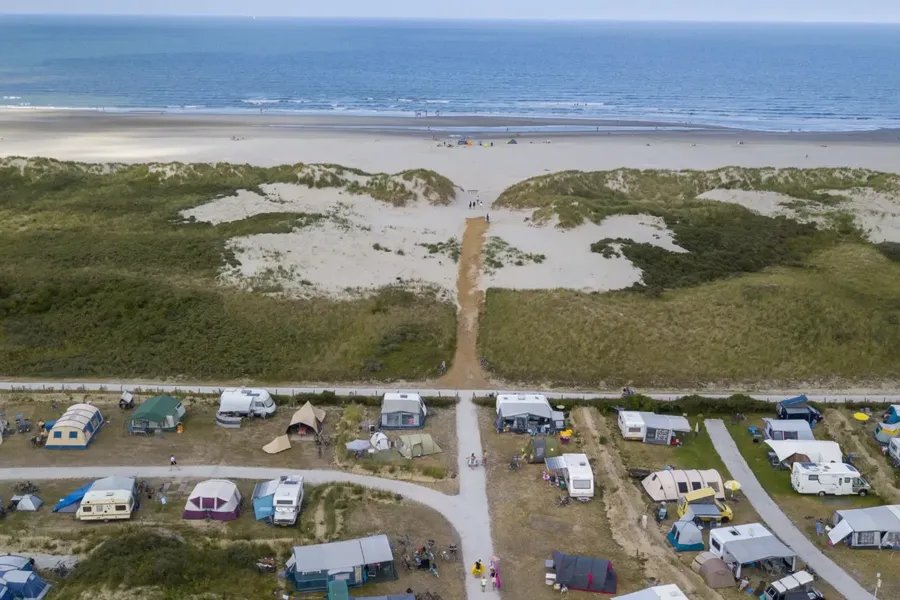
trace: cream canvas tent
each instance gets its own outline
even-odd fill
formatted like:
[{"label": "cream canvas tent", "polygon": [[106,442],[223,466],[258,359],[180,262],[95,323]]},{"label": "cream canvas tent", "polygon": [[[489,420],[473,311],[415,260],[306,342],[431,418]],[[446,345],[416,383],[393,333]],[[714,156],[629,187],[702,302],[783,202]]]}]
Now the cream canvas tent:
[{"label": "cream canvas tent", "polygon": [[261,448],[268,454],[276,454],[287,450],[291,448],[291,445],[289,440],[289,436],[286,434],[277,437],[271,442]]},{"label": "cream canvas tent", "polygon": [[716,470],[664,470],[649,474],[641,483],[645,490],[654,502],[677,501],[687,493],[707,487],[711,487],[716,493],[716,499],[725,500],[724,488],[721,476]]},{"label": "cream canvas tent", "polygon": [[794,462],[833,463],[843,463],[843,456],[839,444],[833,441],[807,441],[787,440],[783,441],[773,440],[764,441],[776,455],[778,463],[792,464]]},{"label": "cream canvas tent", "polygon": [[415,434],[400,436],[399,439],[398,450],[404,457],[408,459],[436,454],[442,452],[441,448],[434,442],[430,434]]},{"label": "cream canvas tent", "polygon": [[324,410],[314,407],[308,400],[301,408],[294,413],[288,428],[288,433],[292,434],[310,432],[316,434],[321,433],[321,425],[325,418],[326,414]]}]

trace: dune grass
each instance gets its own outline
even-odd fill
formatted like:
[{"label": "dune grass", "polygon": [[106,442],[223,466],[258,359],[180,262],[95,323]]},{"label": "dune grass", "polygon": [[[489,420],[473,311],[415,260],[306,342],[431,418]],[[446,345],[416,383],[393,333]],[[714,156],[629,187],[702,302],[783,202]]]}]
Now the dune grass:
[{"label": "dune grass", "polygon": [[897,376],[896,358],[900,352],[900,267],[867,244],[844,244],[816,252],[802,267],[780,267],[693,287],[661,292],[658,298],[631,292],[597,294],[568,291],[532,291],[489,290],[479,336],[480,351],[500,376],[516,381],[544,381],[582,386],[617,387],[624,385],[691,388],[705,383],[733,385],[774,385],[779,383],[895,380]]},{"label": "dune grass", "polygon": [[[305,182],[316,186],[339,185],[346,173],[338,168],[301,165],[267,168],[238,165],[88,165],[47,160],[4,159],[0,164],[0,372],[6,376],[175,378],[278,381],[420,378],[453,355],[455,340],[455,307],[428,293],[416,294],[388,287],[371,298],[350,301],[285,299],[223,288],[215,281],[220,268],[237,260],[226,248],[228,238],[256,233],[278,233],[313,224],[323,215],[269,214],[220,225],[181,221],[179,212],[225,195],[271,182]],[[443,191],[432,191],[419,179],[424,194],[440,195]]]}]

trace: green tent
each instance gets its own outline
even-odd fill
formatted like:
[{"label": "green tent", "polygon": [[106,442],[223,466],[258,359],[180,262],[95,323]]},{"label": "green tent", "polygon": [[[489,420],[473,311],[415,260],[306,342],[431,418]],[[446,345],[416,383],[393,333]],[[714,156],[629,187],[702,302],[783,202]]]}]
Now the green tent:
[{"label": "green tent", "polygon": [[562,452],[559,442],[556,438],[549,437],[532,437],[522,452],[522,455],[528,463],[543,463],[546,458],[561,456]]},{"label": "green tent", "polygon": [[435,443],[430,434],[414,434],[410,435],[399,436],[399,442],[397,448],[401,455],[408,459],[418,457],[431,455],[442,452],[442,449]]},{"label": "green tent", "polygon": [[130,433],[153,433],[157,431],[174,431],[182,421],[186,411],[181,401],[171,396],[154,396],[140,404],[126,420],[127,427]]}]

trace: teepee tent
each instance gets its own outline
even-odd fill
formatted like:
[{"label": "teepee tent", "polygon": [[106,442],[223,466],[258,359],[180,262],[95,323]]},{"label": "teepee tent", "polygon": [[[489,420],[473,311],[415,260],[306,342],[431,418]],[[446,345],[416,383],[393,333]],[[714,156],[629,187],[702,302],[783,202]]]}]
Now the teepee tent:
[{"label": "teepee tent", "polygon": [[400,435],[398,449],[405,458],[409,459],[417,457],[426,456],[442,452],[441,448],[435,443],[430,434]]},{"label": "teepee tent", "polygon": [[326,414],[324,410],[314,407],[308,400],[301,408],[294,413],[288,428],[288,433],[294,434],[310,432],[317,434],[321,432],[321,425],[325,418]]}]

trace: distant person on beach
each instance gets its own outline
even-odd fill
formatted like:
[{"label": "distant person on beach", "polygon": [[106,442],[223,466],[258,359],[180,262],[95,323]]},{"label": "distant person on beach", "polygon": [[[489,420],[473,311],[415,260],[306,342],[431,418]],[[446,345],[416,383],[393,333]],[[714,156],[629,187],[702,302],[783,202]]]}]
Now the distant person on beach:
[{"label": "distant person on beach", "polygon": [[485,217],[485,222],[489,224],[490,222],[490,218],[489,214],[486,214]]}]

